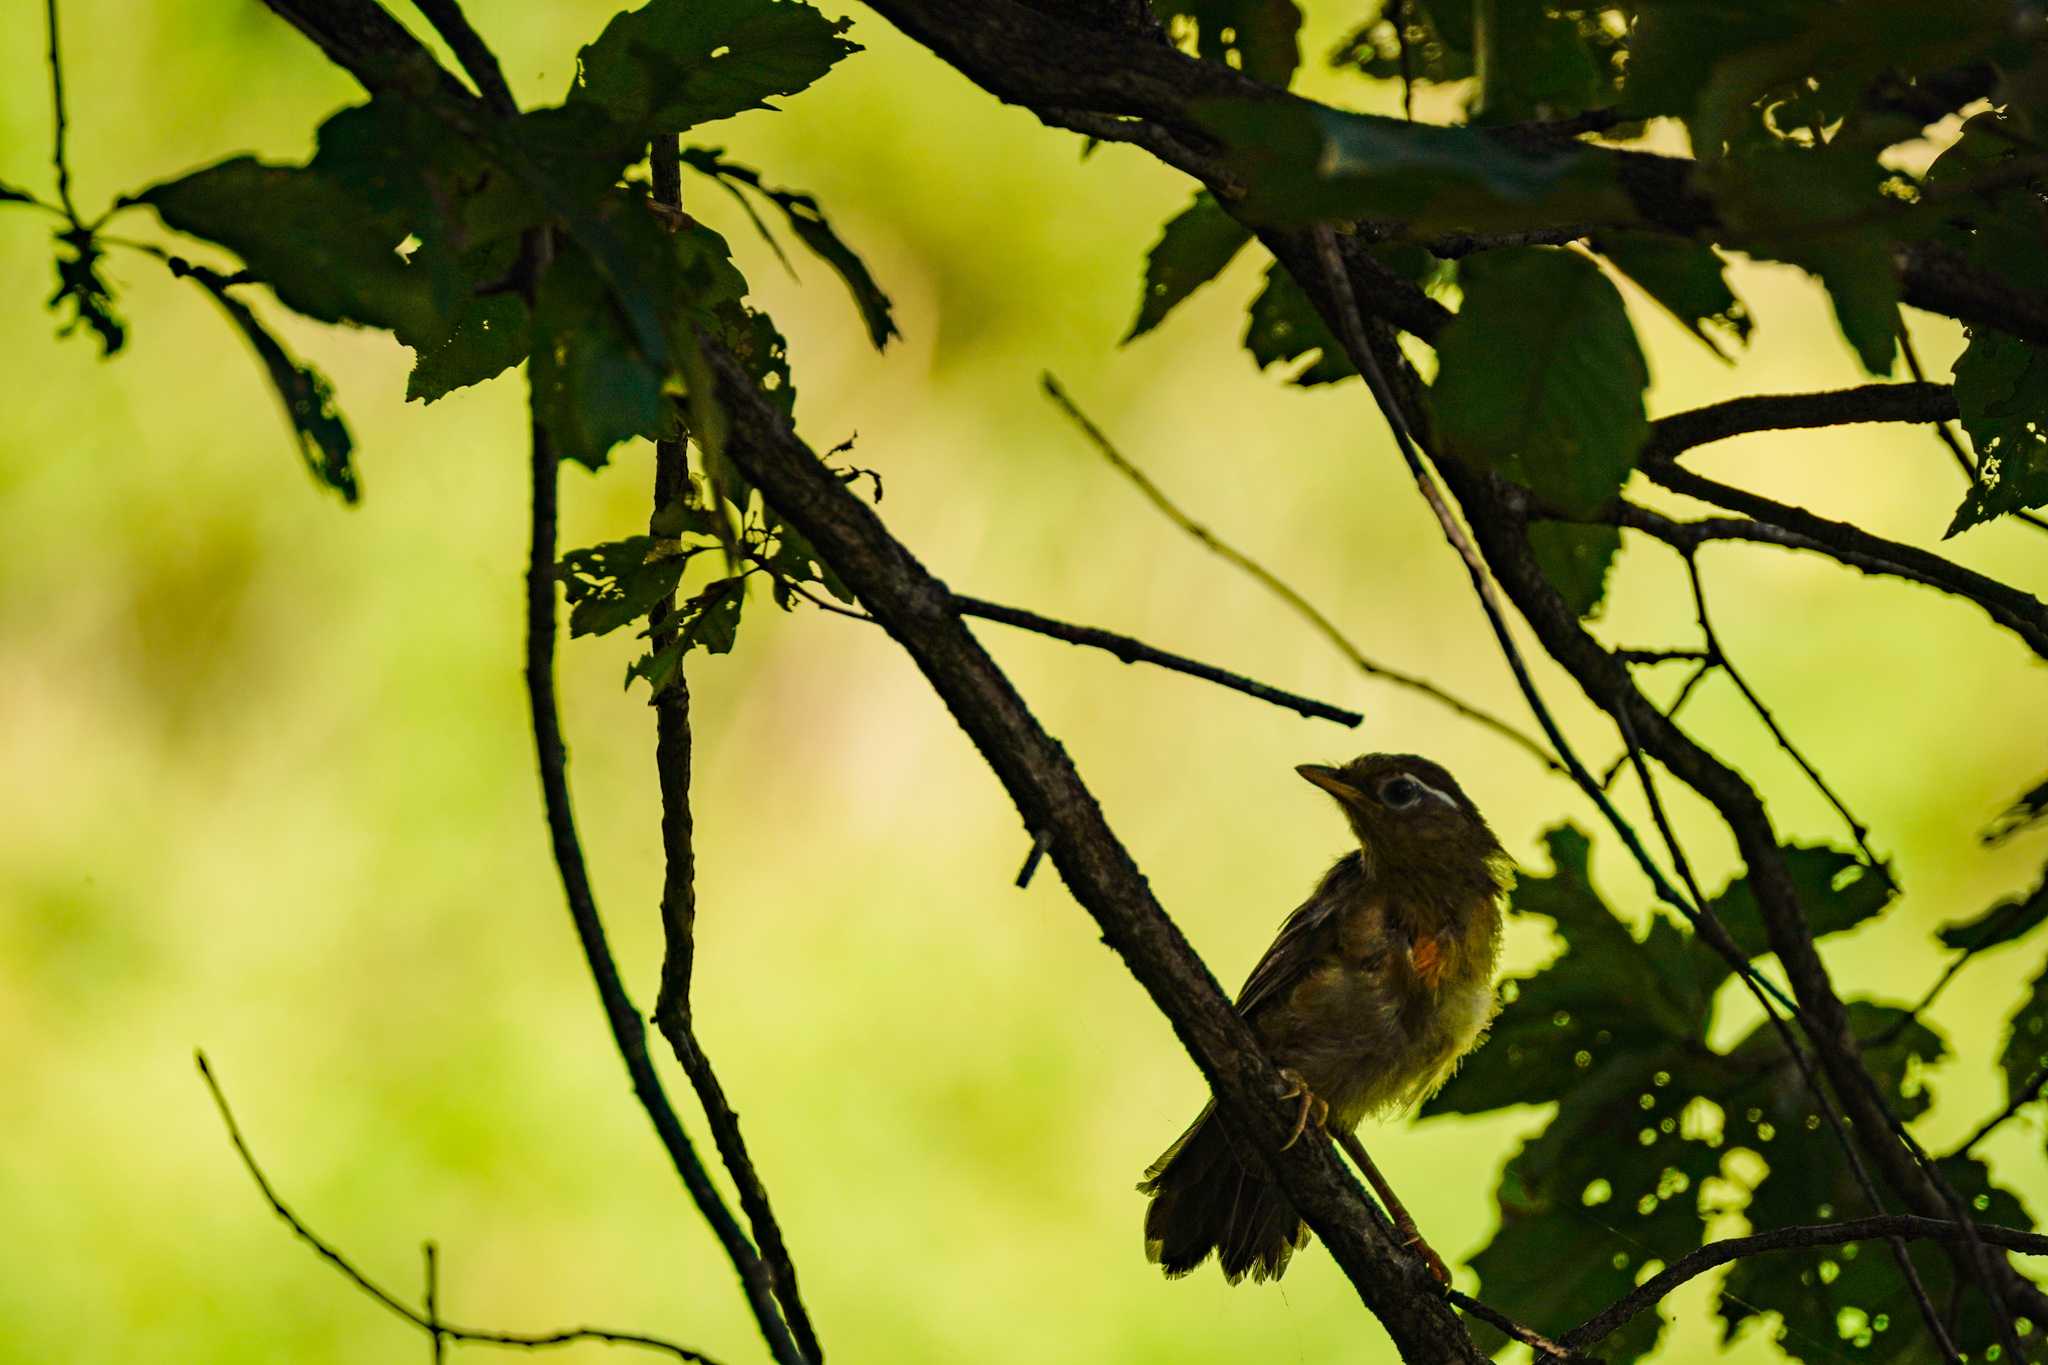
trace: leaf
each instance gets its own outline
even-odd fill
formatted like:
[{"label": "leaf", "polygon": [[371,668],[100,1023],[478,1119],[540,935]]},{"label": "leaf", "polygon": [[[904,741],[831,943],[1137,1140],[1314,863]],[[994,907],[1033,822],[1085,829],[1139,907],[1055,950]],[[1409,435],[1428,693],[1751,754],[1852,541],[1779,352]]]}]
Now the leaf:
[{"label": "leaf", "polygon": [[1256,80],[1284,89],[1300,63],[1298,35],[1303,15],[1294,0],[1153,0],[1154,13],[1171,30],[1176,19],[1195,28],[1197,56],[1233,67]]},{"label": "leaf", "polygon": [[290,422],[306,467],[318,481],[340,493],[346,503],[356,503],[360,492],[351,461],[353,442],[346,425],[335,406],[331,384],[319,371],[296,362],[246,305],[228,291],[229,281],[217,272],[173,259],[172,272],[193,279],[213,297],[257,354]]},{"label": "leaf", "polygon": [[647,536],[636,536],[568,552],[556,568],[570,606],[571,636],[605,634],[639,620],[672,597],[690,558],[708,546],[685,547],[673,540],[659,541]]},{"label": "leaf", "polygon": [[[2006,1044],[2001,1054],[2000,1064],[2005,1076],[2009,1101],[2025,1091],[2039,1071],[2048,1067],[2048,968],[2033,981],[2029,994],[2011,1018]],[[2036,900],[2043,894],[2037,890]]]},{"label": "leaf", "polygon": [[2048,919],[2048,875],[2044,875],[2044,880],[2025,896],[2002,900],[1973,919],[1945,926],[1937,932],[1944,947],[1975,953],[2019,939]]},{"label": "leaf", "polygon": [[2010,512],[2048,505],[2048,352],[1989,328],[1974,330],[1967,348],[1955,364],[1954,385],[1960,418],[1979,460],[1976,477],[1945,533],[1946,537]]},{"label": "leaf", "polygon": [[605,463],[611,448],[624,439],[663,431],[669,412],[663,393],[663,375],[637,348],[607,288],[582,252],[569,250],[556,258],[542,279],[532,321],[534,343],[530,376],[533,412],[555,439],[560,456],[596,469]]},{"label": "leaf", "polygon": [[1967,119],[1958,138],[1930,165],[1921,185],[1923,201],[1950,193],[1962,197],[1963,207],[1943,214],[1931,235],[2012,287],[2035,293],[2048,291],[2048,254],[2041,251],[2041,176],[2015,177],[2015,162],[2028,155],[2026,135],[2016,126],[2018,119],[2008,111],[1989,110]]},{"label": "leaf", "polygon": [[1496,30],[1492,39],[1494,52],[1513,54],[1490,71],[1483,91],[1485,123],[1564,118],[1603,103],[1603,63],[1596,60],[1588,41],[1596,35],[1606,37],[1597,22],[1582,27],[1578,18],[1568,13],[1555,13],[1538,0],[1495,0],[1492,10]]},{"label": "leaf", "polygon": [[1429,125],[1341,111],[1308,101],[1209,100],[1197,103],[1191,112],[1225,146],[1224,160],[1248,189],[1240,210],[1254,221],[1300,225],[1322,220],[1365,217],[1403,220],[1416,233],[1471,231],[1480,223],[1488,232],[1631,220],[1635,213],[1608,163],[1575,150],[1527,155],[1477,128]]},{"label": "leaf", "polygon": [[1982,841],[1988,845],[1995,845],[2048,817],[2048,778],[2024,793],[1995,819],[1982,835]]},{"label": "leaf", "polygon": [[446,340],[419,350],[407,383],[406,399],[431,402],[454,390],[488,380],[526,359],[530,350],[530,318],[525,302],[513,292],[500,292],[472,299],[462,307]]},{"label": "leaf", "polygon": [[1513,248],[1479,254],[1463,262],[1464,306],[1436,342],[1441,367],[1429,398],[1439,433],[1460,456],[1501,471],[1574,515],[1590,512],[1618,493],[1650,431],[1642,398],[1648,371],[1618,292],[1591,261],[1573,252],[1546,248]]},{"label": "leaf", "polygon": [[1293,374],[1289,381],[1303,386],[1335,382],[1356,374],[1338,341],[1286,268],[1276,261],[1267,269],[1264,288],[1251,304],[1243,343],[1261,369],[1296,359],[1314,350],[1319,357]]},{"label": "leaf", "polygon": [[1640,232],[1618,232],[1599,236],[1593,244],[1600,254],[1639,286],[1720,357],[1729,358],[1716,337],[1725,338],[1738,346],[1746,344],[1753,323],[1746,309],[1726,283],[1722,259],[1711,245]]},{"label": "leaf", "polygon": [[33,204],[39,202],[33,195],[8,183],[0,182],[0,202],[13,202]]},{"label": "leaf", "polygon": [[1332,66],[1351,66],[1373,79],[1400,81],[1405,73],[1417,83],[1445,84],[1469,78],[1474,72],[1470,4],[1455,0],[1439,5],[1428,0],[1408,0],[1402,10],[1406,33],[1397,32],[1393,17],[1387,11],[1353,32],[1331,57]]},{"label": "leaf", "polygon": [[891,302],[873,278],[862,260],[836,234],[813,195],[765,186],[756,170],[723,160],[720,149],[687,148],[682,153],[683,163],[729,186],[744,185],[779,208],[800,241],[840,276],[852,295],[875,349],[884,350],[890,338],[899,334],[893,320]]},{"label": "leaf", "polygon": [[[1884,877],[1847,852],[1823,846],[1786,845],[1781,850],[1810,933],[1816,938],[1849,930],[1878,915],[1896,894]],[[1771,952],[1761,910],[1748,874],[1732,880],[1707,906],[1745,956],[1754,957]],[[1720,976],[1727,974],[1726,964],[1716,953],[1712,959]]]},{"label": "leaf", "polygon": [[69,304],[73,315],[59,327],[59,336],[70,336],[82,323],[95,333],[101,345],[103,359],[120,350],[125,340],[125,326],[112,309],[112,294],[97,271],[103,255],[92,233],[81,230],[65,230],[57,234],[61,252],[55,257],[58,285],[46,304],[54,312]]},{"label": "leaf", "polygon": [[728,654],[734,645],[744,603],[744,578],[736,576],[714,581],[683,604],[663,622],[663,629],[678,629],[678,637],[628,666],[625,684],[628,688],[636,677],[648,680],[653,701],[662,697],[680,677],[686,655],[698,647],[712,654]]},{"label": "leaf", "polygon": [[1596,617],[1604,597],[1609,570],[1622,543],[1619,528],[1611,526],[1589,526],[1549,521],[1533,523],[1529,529],[1529,544],[1539,567],[1576,616]]},{"label": "leaf", "polygon": [[799,0],[653,0],[639,9],[617,14],[594,42],[580,50],[578,75],[568,100],[599,105],[615,122],[642,130],[674,133],[751,109],[773,109],[770,98],[798,94],[860,46],[841,36],[850,25],[847,19],[831,20]]},{"label": "leaf", "polygon": [[1125,344],[1153,329],[1180,303],[1219,274],[1251,238],[1251,231],[1228,214],[1207,190],[1198,191],[1189,206],[1167,222],[1160,238],[1148,255],[1139,311],[1133,325],[1122,340]]}]

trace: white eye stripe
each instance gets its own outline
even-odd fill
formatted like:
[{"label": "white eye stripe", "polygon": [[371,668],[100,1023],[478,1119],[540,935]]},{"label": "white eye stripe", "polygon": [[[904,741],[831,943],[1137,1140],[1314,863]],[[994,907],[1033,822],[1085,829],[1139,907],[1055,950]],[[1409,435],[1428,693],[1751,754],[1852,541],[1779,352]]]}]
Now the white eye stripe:
[{"label": "white eye stripe", "polygon": [[1454,810],[1458,809],[1458,803],[1454,797],[1422,781],[1411,774],[1404,774],[1414,785]]}]

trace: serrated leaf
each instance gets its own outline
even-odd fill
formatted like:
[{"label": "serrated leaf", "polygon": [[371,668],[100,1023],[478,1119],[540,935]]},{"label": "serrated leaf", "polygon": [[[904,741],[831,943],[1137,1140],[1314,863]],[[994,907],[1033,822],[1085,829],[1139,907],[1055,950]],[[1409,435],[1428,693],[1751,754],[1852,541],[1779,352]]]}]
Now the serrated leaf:
[{"label": "serrated leaf", "polygon": [[1304,386],[1337,382],[1356,373],[1337,338],[1328,330],[1319,313],[1285,267],[1275,261],[1266,271],[1264,288],[1251,304],[1243,344],[1261,369],[1317,352],[1317,358],[1290,376],[1290,382]]},{"label": "serrated leaf", "polygon": [[723,160],[720,149],[688,148],[681,153],[684,163],[734,189],[742,184],[777,207],[800,240],[838,275],[853,297],[872,344],[882,351],[891,337],[899,335],[893,319],[891,302],[875,281],[862,260],[834,231],[814,196],[804,192],[768,187],[754,169]]},{"label": "serrated leaf", "polygon": [[1576,616],[1596,617],[1603,600],[1611,564],[1621,545],[1620,529],[1612,526],[1590,526],[1547,521],[1532,524],[1529,529],[1529,544],[1539,567]]},{"label": "serrated leaf", "polygon": [[1148,253],[1140,305],[1136,319],[1122,341],[1126,344],[1156,327],[1180,303],[1219,274],[1251,238],[1251,231],[1229,215],[1207,190],[1198,191],[1190,205],[1166,223],[1159,240]]},{"label": "serrated leaf", "polygon": [[639,620],[673,595],[690,558],[708,546],[683,546],[673,541],[661,542],[647,536],[636,536],[568,552],[556,568],[570,606],[571,636],[605,634]]},{"label": "serrated leaf", "polygon": [[1194,26],[1197,56],[1239,69],[1252,78],[1284,89],[1300,61],[1298,35],[1303,19],[1295,0],[1153,0],[1153,12],[1171,29],[1176,18]]},{"label": "serrated leaf", "polygon": [[1944,535],[1950,536],[2001,515],[2048,504],[2048,351],[1986,327],[1973,332],[1968,346],[1955,364],[1954,385],[1960,418],[1978,458],[1977,475]]},{"label": "serrated leaf", "polygon": [[[1853,854],[1829,847],[1788,845],[1781,850],[1810,933],[1816,938],[1852,929],[1880,913],[1896,893],[1880,873],[1862,864]],[[1747,874],[1734,878],[1707,906],[1745,956],[1754,957],[1771,952],[1761,910]],[[1726,966],[1717,955],[1713,960],[1725,974]]]},{"label": "serrated leaf", "polygon": [[677,637],[629,666],[625,680],[628,688],[636,677],[649,681],[652,699],[658,699],[668,691],[680,675],[686,655],[695,648],[714,654],[728,653],[734,645],[744,606],[744,578],[736,576],[714,581],[682,604],[663,623],[663,630],[676,629]]},{"label": "serrated leaf", "polygon": [[1196,118],[1225,145],[1224,159],[1248,189],[1240,209],[1252,220],[1291,225],[1346,218],[1398,218],[1418,234],[1472,230],[1481,223],[1488,232],[1599,222],[1628,222],[1635,214],[1609,163],[1575,150],[1527,155],[1476,128],[1431,125],[1341,111],[1308,101],[1211,100],[1193,106]]},{"label": "serrated leaf", "polygon": [[2001,945],[2023,937],[2048,919],[2048,876],[2026,896],[2004,899],[1973,919],[1945,926],[1937,933],[1940,940],[1947,948],[1976,952]]},{"label": "serrated leaf", "polygon": [[528,307],[518,295],[508,291],[473,298],[458,311],[447,339],[419,350],[407,384],[406,399],[432,402],[454,390],[489,380],[527,358],[532,343]]},{"label": "serrated leaf", "polygon": [[359,489],[351,461],[352,438],[334,402],[331,384],[318,370],[297,362],[241,301],[229,292],[227,279],[208,269],[177,262],[172,270],[194,280],[212,296],[256,353],[293,429],[304,464],[317,481],[336,490],[348,504],[358,501]]},{"label": "serrated leaf", "polygon": [[555,440],[560,456],[595,469],[606,463],[610,449],[623,439],[662,432],[670,414],[662,392],[663,375],[637,348],[607,286],[580,251],[567,251],[554,261],[542,279],[532,317],[533,347],[530,375],[533,411]]},{"label": "serrated leaf", "polygon": [[652,0],[641,8],[616,14],[596,41],[582,49],[569,101],[596,103],[617,123],[644,130],[674,133],[751,109],[774,108],[769,99],[799,93],[860,46],[842,37],[851,21],[830,19],[799,0]]},{"label": "serrated leaf", "polygon": [[2033,981],[2029,994],[2011,1018],[1999,1063],[2005,1076],[2009,1099],[2019,1096],[2042,1068],[2048,1068],[2048,969]]},{"label": "serrated leaf", "polygon": [[1464,305],[1437,341],[1439,372],[1429,397],[1438,432],[1457,455],[1506,474],[1573,514],[1589,513],[1620,491],[1650,430],[1642,400],[1649,373],[1618,293],[1592,262],[1574,252],[1545,248],[1513,248],[1469,257],[1463,265]]},{"label": "serrated leaf", "polygon": [[1716,339],[1721,336],[1739,346],[1746,344],[1753,323],[1746,309],[1726,283],[1723,260],[1713,246],[1649,233],[1618,232],[1599,236],[1593,245],[1609,262],[1638,285],[1721,358],[1729,358]]}]

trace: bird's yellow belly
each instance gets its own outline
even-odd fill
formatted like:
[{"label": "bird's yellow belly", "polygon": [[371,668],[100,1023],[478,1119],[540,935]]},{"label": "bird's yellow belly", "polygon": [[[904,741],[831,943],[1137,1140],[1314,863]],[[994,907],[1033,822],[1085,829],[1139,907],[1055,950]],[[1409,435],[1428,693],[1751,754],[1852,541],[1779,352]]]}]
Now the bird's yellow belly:
[{"label": "bird's yellow belly", "polygon": [[1457,1062],[1481,1040],[1499,1005],[1489,974],[1445,982],[1439,992],[1410,995],[1372,988],[1352,975],[1332,973],[1316,990],[1318,1026],[1275,1041],[1276,1060],[1298,1071],[1311,1089],[1331,1105],[1331,1121],[1349,1128],[1370,1114],[1408,1107],[1430,1094],[1454,1071]]}]

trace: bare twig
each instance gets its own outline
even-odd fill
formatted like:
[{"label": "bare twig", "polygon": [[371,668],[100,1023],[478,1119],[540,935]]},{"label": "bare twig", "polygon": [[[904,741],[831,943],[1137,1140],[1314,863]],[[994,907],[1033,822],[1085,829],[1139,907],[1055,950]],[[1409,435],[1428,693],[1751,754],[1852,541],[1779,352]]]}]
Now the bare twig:
[{"label": "bare twig", "polygon": [[952,602],[961,615],[995,621],[1072,643],[1104,650],[1126,663],[1147,663],[1214,683],[1294,711],[1308,718],[1322,718],[1355,728],[1365,718],[1359,713],[1304,697],[1198,661],[1159,650],[1127,636],[1100,629],[1062,622],[1028,611],[954,593]]},{"label": "bare twig", "polygon": [[[1702,662],[1688,676],[1671,703],[1663,712],[1667,719],[1675,719],[1698,686],[1712,670],[1712,664]],[[1611,790],[1614,782],[1622,769],[1629,764],[1633,751],[1632,747],[1625,746],[1622,753],[1617,756],[1600,778],[1600,785],[1603,790]],[[1625,652],[1618,652],[1616,657],[1624,657]]]},{"label": "bare twig", "polygon": [[430,1358],[434,1365],[441,1365],[445,1358],[446,1335],[440,1319],[438,1304],[438,1283],[437,1246],[432,1240],[423,1243],[425,1324],[430,1336]]},{"label": "bare twig", "polygon": [[[1598,1315],[1565,1334],[1562,1343],[1576,1350],[1602,1339],[1694,1277],[1732,1261],[1771,1252],[1834,1245],[1888,1237],[1959,1242],[1967,1236],[1959,1223],[1908,1215],[1891,1215],[1826,1224],[1794,1226],[1710,1243],[1676,1261]],[[1985,1241],[2030,1255],[2048,1255],[2048,1236],[1994,1225],[1979,1225],[1978,1231]]]},{"label": "bare twig", "polygon": [[[718,1365],[714,1359],[704,1353],[649,1335],[582,1326],[539,1334],[521,1334],[458,1326],[440,1319],[431,1305],[426,1313],[419,1312],[373,1281],[332,1244],[318,1235],[283,1202],[251,1151],[203,1051],[195,1052],[195,1061],[239,1159],[269,1207],[297,1236],[370,1298],[413,1325],[447,1340],[483,1345],[529,1349],[547,1348],[591,1341],[640,1347],[704,1365]],[[428,1246],[430,1284],[434,1257],[431,1242]]]},{"label": "bare twig", "polygon": [[1219,557],[1244,572],[1303,619],[1361,672],[1419,693],[1512,741],[1554,771],[1563,771],[1563,765],[1541,743],[1505,721],[1450,694],[1427,679],[1387,667],[1367,657],[1326,615],[1288,584],[1184,512],[1156,483],[1118,450],[1105,434],[1083,413],[1050,373],[1041,378],[1044,389],[1055,404],[1074,422],[1102,456],[1174,524]]},{"label": "bare twig", "polygon": [[52,160],[54,165],[59,199],[63,214],[76,231],[84,231],[72,194],[67,149],[68,121],[62,71],[57,0],[46,0],[47,55],[50,72],[54,127]]},{"label": "bare twig", "polygon": [[1479,1299],[1451,1287],[1445,1287],[1443,1292],[1446,1299],[1461,1310],[1487,1323],[1510,1338],[1530,1346],[1537,1359],[1547,1358],[1561,1362],[1579,1361],[1586,1358],[1563,1346]]},{"label": "bare twig", "polygon": [[[687,678],[679,665],[673,683],[654,698],[657,778],[661,797],[664,876],[660,908],[665,947],[654,1021],[696,1092],[722,1161],[731,1177],[783,1317],[799,1352],[813,1365],[823,1360],[822,1346],[800,1293],[796,1268],[763,1180],[748,1150],[737,1115],[694,1028],[691,989],[695,955],[694,928],[696,915],[694,825],[690,794],[693,743]],[[678,439],[657,441],[652,505],[655,516],[688,494],[687,444]],[[655,138],[649,147],[653,200],[681,212],[679,143],[674,134]],[[670,621],[675,601],[656,606],[650,618],[654,649],[666,648],[678,635]]]},{"label": "bare twig", "polygon": [[2040,1097],[2044,1088],[2048,1086],[2048,1066],[2040,1066],[2019,1090],[2013,1094],[2004,1108],[1988,1120],[1954,1150],[1951,1157],[1966,1157],[1993,1132],[2014,1116],[2023,1107]]}]

